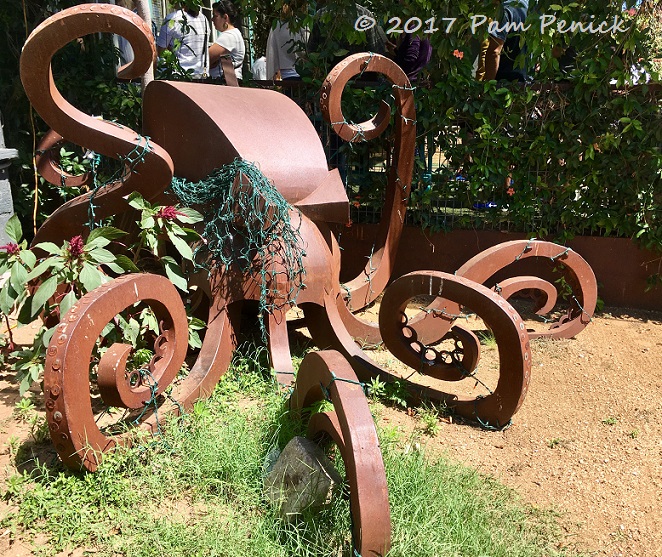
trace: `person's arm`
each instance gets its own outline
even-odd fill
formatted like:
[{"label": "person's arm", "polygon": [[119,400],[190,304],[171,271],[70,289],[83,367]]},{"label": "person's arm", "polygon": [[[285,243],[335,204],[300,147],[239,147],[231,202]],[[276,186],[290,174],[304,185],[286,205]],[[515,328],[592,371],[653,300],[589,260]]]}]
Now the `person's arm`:
[{"label": "person's arm", "polygon": [[219,65],[222,56],[230,55],[230,51],[225,48],[217,43],[213,43],[209,49],[209,55],[210,67],[213,68]]},{"label": "person's arm", "polygon": [[171,50],[172,43],[176,37],[175,34],[174,24],[172,21],[172,14],[168,15],[160,28],[156,41],[157,53],[160,56],[165,50]]},{"label": "person's arm", "polygon": [[280,65],[278,56],[279,52],[276,44],[274,28],[269,33],[267,41],[266,52],[266,69],[267,79],[275,79],[275,75],[280,69]]},{"label": "person's arm", "polygon": [[411,68],[418,60],[420,52],[421,46],[421,40],[417,37],[413,37],[405,47],[404,51],[402,54],[402,60],[407,68]]}]

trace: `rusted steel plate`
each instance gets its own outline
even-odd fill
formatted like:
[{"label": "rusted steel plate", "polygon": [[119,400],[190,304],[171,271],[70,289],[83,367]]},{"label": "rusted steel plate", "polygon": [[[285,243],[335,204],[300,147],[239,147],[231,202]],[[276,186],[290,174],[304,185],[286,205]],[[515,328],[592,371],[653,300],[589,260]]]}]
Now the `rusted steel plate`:
[{"label": "rusted steel plate", "polygon": [[93,180],[93,174],[89,172],[79,175],[72,175],[63,170],[59,164],[60,159],[59,154],[60,147],[68,142],[61,135],[51,129],[44,135],[37,148],[37,153],[35,159],[38,172],[46,181],[58,187],[66,186],[69,187],[78,187],[91,184]]},{"label": "rusted steel plate", "polygon": [[[214,170],[234,161],[237,157],[255,163],[289,203],[295,205],[302,201],[301,210],[323,220],[345,223],[349,220],[349,203],[339,174],[329,170],[324,151],[316,131],[307,116],[294,101],[275,91],[260,89],[229,87],[198,83],[154,81],[145,90],[143,117],[144,133],[166,149],[174,162],[176,175],[194,181],[201,180]],[[328,205],[328,212],[319,208]]]},{"label": "rusted steel plate", "polygon": [[[156,60],[156,51],[151,31],[138,15],[125,8],[108,4],[82,4],[59,12],[42,23],[29,36],[23,48],[20,64],[21,81],[28,97],[36,111],[55,132],[68,140],[106,156],[127,161],[127,169],[121,180],[105,186],[100,191],[83,195],[69,201],[56,210],[39,229],[33,243],[49,240],[59,243],[83,232],[89,219],[88,210],[92,196],[96,207],[96,216],[100,218],[124,212],[129,208],[124,196],[138,190],[148,201],[158,196],[170,185],[173,173],[173,166],[169,155],[162,148],[126,127],[90,116],[77,109],[65,100],[55,86],[51,70],[51,59],[56,52],[77,38],[88,34],[111,31],[126,38],[134,49],[135,59],[119,71],[121,77],[132,78],[141,76]],[[129,160],[133,157],[140,157],[140,172],[131,172]]]},{"label": "rusted steel plate", "polygon": [[[381,73],[391,84],[397,111],[395,122],[395,143],[389,169],[385,201],[372,255],[362,273],[344,285],[344,297],[348,306],[355,311],[364,307],[372,301],[381,293],[391,277],[396,253],[404,222],[407,203],[410,195],[416,131],[415,112],[413,90],[407,77],[397,64],[382,56],[370,53],[363,53],[349,56],[333,68],[323,83],[320,95],[320,105],[325,118],[342,139],[354,142],[369,140],[381,134],[389,123],[390,107],[383,101],[377,114],[370,120],[357,124],[347,122],[342,112],[341,101],[343,90],[350,79],[365,72]],[[371,334],[370,330],[348,312],[343,312],[343,320],[357,337],[362,338]]]},{"label": "rusted steel plate", "polygon": [[350,507],[353,525],[353,539],[355,551],[364,556],[385,556],[390,548],[391,525],[386,478],[376,430],[363,390],[349,364],[340,353],[333,351],[321,351],[307,354],[300,366],[295,387],[290,399],[290,408],[299,410],[309,407],[314,403],[328,398],[334,404],[334,412],[313,416],[309,425],[309,436],[319,439],[322,433],[328,434],[339,447],[345,465],[350,491]]},{"label": "rusted steel plate", "polygon": [[[57,327],[47,350],[44,375],[44,391],[47,419],[52,440],[63,462],[71,468],[94,471],[105,453],[117,445],[131,442],[131,433],[113,435],[103,430],[97,423],[92,401],[95,386],[90,386],[90,368],[94,346],[104,327],[120,312],[138,302],[143,302],[153,309],[162,330],[154,345],[155,356],[143,370],[128,372],[126,364],[130,349],[128,345],[115,344],[104,354],[99,365],[98,392],[104,405],[132,409],[144,409],[145,413],[135,425],[152,431],[168,411],[177,412],[190,406],[197,399],[210,393],[229,363],[234,345],[234,336],[228,313],[234,310],[219,298],[215,299],[207,333],[198,360],[187,376],[173,391],[170,402],[160,397],[180,370],[188,349],[188,320],[178,292],[168,279],[157,275],[135,274],[114,279],[87,294],[70,309]],[[220,301],[222,309],[216,309]],[[152,410],[159,408],[158,415]]]}]

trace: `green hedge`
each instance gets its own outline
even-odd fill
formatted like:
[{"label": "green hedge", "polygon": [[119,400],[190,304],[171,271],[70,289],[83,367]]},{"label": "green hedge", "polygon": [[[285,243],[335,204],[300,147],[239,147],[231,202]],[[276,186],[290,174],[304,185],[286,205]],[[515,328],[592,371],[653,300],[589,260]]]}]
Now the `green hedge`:
[{"label": "green hedge", "polygon": [[[487,34],[483,26],[474,36],[470,29],[472,15],[495,15],[495,3],[463,0],[438,7],[428,0],[411,0],[404,5],[394,0],[365,3],[388,28],[389,17],[436,19],[439,31],[427,35],[435,51],[427,72],[428,86],[416,89],[419,136],[432,139],[443,163],[429,171],[423,158],[416,173],[416,186],[412,202],[419,224],[446,228],[473,226],[507,227],[540,236],[551,234],[562,241],[576,234],[616,235],[636,238],[642,246],[662,252],[662,152],[662,128],[659,85],[631,86],[630,68],[637,63],[649,72],[653,82],[660,81],[652,59],[661,57],[660,9],[655,1],[646,0],[628,15],[619,1],[583,3],[542,0],[530,15],[531,28],[522,35],[535,68],[532,84],[476,83],[471,71],[479,42]],[[0,108],[5,116],[7,144],[20,150],[25,169],[12,165],[17,211],[27,220],[31,212],[32,173],[31,166],[33,136],[46,128],[36,117],[33,130],[17,76],[18,57],[24,36],[46,16],[40,3],[27,0],[29,29],[25,29],[11,2],[0,3],[0,20],[9,30],[0,47],[9,54],[0,64]],[[66,96],[85,109],[129,125],[137,120],[138,101],[134,91],[112,84],[113,66],[107,40],[92,36],[62,56],[54,73]],[[329,41],[316,53],[309,53],[302,70],[311,91],[315,93],[331,65],[331,56],[342,54],[341,39],[360,45],[365,36],[354,29],[349,0],[330,0],[333,17]],[[568,21],[613,21],[614,15],[625,18],[629,31],[602,35],[586,33],[562,34],[547,29],[541,34],[539,15],[552,14]],[[376,203],[384,181],[368,172],[351,181],[353,201],[361,207]],[[381,91],[347,92],[342,101],[351,117],[366,119]],[[244,13],[260,23],[256,44],[264,40],[264,21],[276,16],[282,2],[268,3],[261,0],[243,0]],[[577,51],[575,69],[562,74],[556,54],[570,46]],[[475,212],[473,204],[493,201],[498,208]],[[53,199],[41,213],[57,202],[57,194],[44,192],[42,199]],[[313,9],[296,23],[311,25]],[[450,31],[446,33],[444,17],[457,18]],[[383,142],[369,148],[375,157],[384,146]],[[365,159],[366,152],[360,150],[353,160]],[[72,3],[59,1],[59,8]],[[510,192],[505,182],[511,177]]]},{"label": "green hedge", "polygon": [[[648,71],[652,82],[660,81],[653,59],[662,56],[662,7],[646,0],[635,10],[624,11],[622,2],[562,3],[540,1],[529,15],[530,29],[520,37],[528,50],[528,66],[535,66],[532,83],[477,83],[471,72],[479,41],[486,37],[484,26],[472,35],[472,15],[495,15],[494,2],[455,2],[438,9],[423,0],[407,2],[405,7],[396,2],[380,2],[368,7],[388,26],[390,17],[427,19],[435,15],[438,31],[427,35],[435,50],[427,72],[428,85],[416,89],[419,146],[426,136],[443,156],[441,165],[428,168],[424,157],[419,164],[412,206],[419,211],[419,224],[445,228],[473,226],[507,227],[541,236],[553,235],[562,241],[577,234],[619,235],[636,238],[647,248],[662,251],[662,120],[660,110],[660,84],[633,86],[631,67],[636,64]],[[358,43],[365,39],[354,29],[349,1],[333,1],[332,35],[319,53],[310,53],[303,69],[307,80],[316,88],[345,42]],[[541,28],[541,15],[555,15],[558,20],[613,23],[615,15],[624,19],[628,31],[606,34],[580,33],[564,34]],[[345,111],[360,114],[367,101],[364,90],[359,94],[344,94]],[[376,201],[370,180],[357,180],[358,205]],[[577,51],[574,68],[563,72],[555,55],[572,47]],[[448,33],[445,28],[450,17],[457,18]],[[476,211],[491,201],[496,208]]]}]

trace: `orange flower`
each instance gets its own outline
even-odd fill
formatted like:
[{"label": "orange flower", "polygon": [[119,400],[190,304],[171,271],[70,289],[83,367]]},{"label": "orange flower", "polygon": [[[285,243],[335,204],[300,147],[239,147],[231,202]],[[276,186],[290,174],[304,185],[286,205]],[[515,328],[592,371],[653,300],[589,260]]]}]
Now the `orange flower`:
[{"label": "orange flower", "polygon": [[464,55],[463,51],[456,49],[453,53],[454,56],[459,59],[462,60]]},{"label": "orange flower", "polygon": [[360,202],[358,201],[354,201],[353,204],[354,207],[359,208],[360,206]]},{"label": "orange flower", "polygon": [[515,192],[514,188],[510,187],[507,190],[507,195],[512,196],[513,196]]}]

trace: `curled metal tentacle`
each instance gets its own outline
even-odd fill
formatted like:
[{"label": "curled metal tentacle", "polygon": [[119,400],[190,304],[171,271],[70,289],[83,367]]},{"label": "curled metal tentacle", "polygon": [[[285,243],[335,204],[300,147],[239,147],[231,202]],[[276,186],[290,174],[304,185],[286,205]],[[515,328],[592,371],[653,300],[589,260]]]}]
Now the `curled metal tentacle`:
[{"label": "curled metal tentacle", "polygon": [[[479,420],[483,423],[498,427],[504,426],[519,409],[527,392],[531,369],[531,354],[528,335],[524,323],[514,308],[494,292],[465,278],[434,271],[421,271],[406,275],[398,279],[385,291],[380,310],[380,328],[385,346],[397,357],[423,375],[429,375],[446,380],[457,380],[473,377],[473,369],[468,370],[459,360],[449,362],[456,365],[455,375],[446,372],[447,364],[441,354],[418,341],[405,313],[406,306],[413,298],[426,294],[432,289],[439,297],[471,309],[480,317],[494,334],[499,356],[499,374],[497,386],[485,396],[466,396],[437,394],[434,398],[442,398],[461,415]],[[468,347],[474,344],[468,331],[464,331],[462,339]],[[443,324],[453,321],[438,320]],[[440,359],[446,366],[440,366]]]},{"label": "curled metal tentacle", "polygon": [[[530,338],[570,338],[581,332],[590,322],[597,303],[597,281],[589,264],[573,250],[551,242],[535,240],[517,240],[499,244],[481,252],[469,260],[457,270],[455,274],[491,287],[497,286],[494,282],[490,283],[490,279],[499,271],[518,261],[533,258],[541,262],[561,267],[566,282],[573,287],[570,312],[551,326],[547,332],[529,332]],[[524,276],[506,279],[497,285],[505,292],[507,298],[526,287],[542,293],[546,300],[539,303],[535,310],[539,315],[548,312],[557,300],[556,288],[548,282],[538,277]],[[447,333],[450,328],[450,323],[435,322],[435,311],[427,311],[411,321],[410,326],[416,330],[419,338],[425,339],[426,343],[435,343]],[[448,304],[448,300],[437,298],[428,306],[427,310],[438,310]],[[450,314],[455,310],[449,309]]]},{"label": "curled metal tentacle", "polygon": [[[387,127],[390,117],[390,108],[382,101],[379,111],[372,119],[360,124],[353,124],[346,121],[341,110],[342,93],[347,83],[351,78],[364,72],[373,72],[382,74],[391,82],[398,112],[395,123],[395,145],[388,175],[385,204],[383,208],[373,252],[364,270],[356,277],[345,285],[344,297],[352,310],[358,310],[370,303],[383,291],[391,275],[404,222],[406,208],[410,193],[414,156],[416,128],[413,90],[407,77],[396,63],[380,55],[368,53],[351,55],[335,66],[322,85],[320,104],[323,114],[341,138],[351,142],[364,141],[378,136]],[[343,321],[351,321],[358,319],[345,312]],[[350,327],[360,327],[361,323],[346,323]]]},{"label": "curled metal tentacle", "polygon": [[525,291],[534,301],[535,305],[532,311],[539,315],[544,315],[550,312],[556,304],[557,300],[557,291],[555,286],[547,281],[534,276],[518,276],[504,280],[494,287],[495,291],[505,299],[509,299],[516,294]]},{"label": "curled metal tentacle", "polygon": [[117,278],[88,293],[69,310],[57,327],[48,348],[44,374],[44,391],[46,402],[46,414],[53,442],[64,464],[71,468],[95,471],[104,454],[117,445],[131,443],[131,435],[126,431],[115,434],[104,429],[92,407],[97,405],[94,386],[90,384],[90,365],[95,344],[106,325],[120,312],[141,301],[153,310],[160,325],[161,333],[154,342],[154,355],[146,366],[138,370],[126,370],[131,347],[125,344],[113,344],[104,354],[99,363],[97,385],[101,401],[108,406],[142,411],[139,416],[124,426],[134,425],[152,431],[158,428],[158,422],[166,412],[179,412],[193,403],[196,399],[209,394],[228,366],[234,344],[228,306],[224,301],[220,311],[215,304],[210,316],[210,325],[197,362],[186,377],[171,391],[168,404],[162,395],[172,385],[185,359],[188,347],[188,320],[179,294],[169,280],[158,275],[136,274]]},{"label": "curled metal tentacle", "polygon": [[391,525],[386,477],[375,426],[362,387],[347,361],[340,353],[333,351],[321,351],[307,354],[301,364],[293,393],[290,399],[290,408],[302,409],[327,398],[334,404],[334,412],[315,414],[309,424],[309,435],[316,440],[325,433],[337,444],[344,462],[350,490],[350,507],[353,525],[353,538],[355,551],[364,556],[385,556],[390,548]]},{"label": "curled metal tentacle", "polygon": [[[302,308],[315,345],[336,349],[347,359],[360,380],[366,382],[377,377],[386,382],[405,381],[409,403],[413,405],[428,401],[447,405],[459,415],[492,427],[504,427],[523,403],[529,384],[531,368],[531,355],[529,339],[524,323],[511,305],[491,290],[464,278],[433,271],[422,271],[401,277],[386,289],[380,310],[380,331],[385,345],[391,352],[400,354],[416,365],[414,372],[407,377],[384,369],[361,350],[342,323],[335,295],[326,295],[323,308],[316,304],[303,304]],[[498,383],[493,391],[486,396],[461,396],[449,393],[434,384],[435,377],[428,380],[425,372],[428,364],[419,347],[412,344],[404,309],[412,299],[428,294],[430,287],[454,305],[460,304],[474,310],[494,333],[499,355]],[[473,381],[471,373],[465,374],[463,370],[478,349],[468,337],[462,337],[462,344],[468,352],[465,361],[457,353],[455,360],[464,364],[455,368],[466,379]],[[450,372],[439,367],[439,375],[445,375],[444,380],[456,380]],[[445,318],[439,324],[453,323]]]},{"label": "curled metal tentacle", "polygon": [[571,249],[550,242],[535,240],[520,240],[499,244],[480,253],[465,263],[456,274],[484,284],[498,271],[517,261],[533,258],[563,267],[563,273],[567,283],[573,287],[570,313],[558,322],[551,325],[549,330],[544,332],[530,332],[530,338],[544,337],[557,339],[570,338],[580,333],[591,321],[597,302],[597,281],[591,267],[581,256]]},{"label": "curled metal tentacle", "polygon": [[66,172],[59,166],[59,147],[68,142],[59,134],[51,129],[43,137],[38,146],[35,160],[38,172],[46,181],[53,185],[60,187],[64,186],[75,187],[92,184],[93,179],[92,173],[88,172],[80,175],[73,175]]},{"label": "curled metal tentacle", "polygon": [[168,341],[160,344],[161,357],[150,370],[150,376],[127,374],[125,369],[128,353],[125,345],[114,345],[102,363],[102,396],[119,406],[134,408],[145,405],[162,393],[172,381],[183,363],[187,349],[188,327],[186,314],[177,291],[167,279],[153,275],[128,275],[109,282],[87,294],[70,309],[57,327],[47,351],[44,376],[44,390],[46,401],[46,414],[52,439],[61,458],[67,466],[95,470],[103,453],[122,441],[122,436],[106,435],[96,423],[90,394],[89,377],[90,362],[95,344],[105,326],[120,312],[138,302],[147,302],[162,323],[163,331],[169,331]]},{"label": "curled metal tentacle", "polygon": [[[138,190],[148,201],[161,194],[170,184],[173,173],[173,163],[167,152],[129,128],[85,114],[66,101],[55,86],[51,69],[51,61],[55,53],[73,40],[88,34],[112,31],[126,38],[132,46],[135,56],[133,61],[119,70],[118,75],[129,79],[140,76],[155,62],[156,52],[151,31],[138,15],[125,8],[108,4],[82,4],[59,12],[42,23],[29,36],[23,48],[20,64],[21,81],[33,107],[51,128],[67,140],[106,156],[126,161],[127,170],[121,179],[103,187],[102,191],[87,193],[65,203],[52,214],[38,231],[33,243],[47,240],[59,243],[83,231],[91,201],[95,204],[95,213],[98,218],[121,213],[129,208],[124,196]],[[140,172],[130,171],[140,161]]]}]

